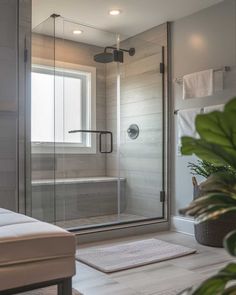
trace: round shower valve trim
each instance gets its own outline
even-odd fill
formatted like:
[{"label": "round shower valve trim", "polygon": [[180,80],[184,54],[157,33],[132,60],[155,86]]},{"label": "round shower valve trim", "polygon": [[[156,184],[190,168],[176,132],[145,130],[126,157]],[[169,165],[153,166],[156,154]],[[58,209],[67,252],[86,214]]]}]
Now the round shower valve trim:
[{"label": "round shower valve trim", "polygon": [[133,139],[133,140],[137,138],[139,135],[139,128],[137,124],[131,124],[127,130],[127,131],[129,138]]}]

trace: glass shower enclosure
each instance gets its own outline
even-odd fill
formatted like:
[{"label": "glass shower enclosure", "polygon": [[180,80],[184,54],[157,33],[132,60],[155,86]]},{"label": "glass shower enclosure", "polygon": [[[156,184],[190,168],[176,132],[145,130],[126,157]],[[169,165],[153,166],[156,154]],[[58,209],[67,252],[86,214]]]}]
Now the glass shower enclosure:
[{"label": "glass shower enclosure", "polygon": [[164,172],[165,110],[163,88],[164,75],[163,70],[163,48],[156,42],[150,42],[144,33],[129,37],[104,31],[85,25],[69,21],[57,15],[52,15],[32,31],[31,115],[31,194],[27,198],[27,213],[36,218],[73,230],[140,222],[164,218],[164,191],[165,181]]}]

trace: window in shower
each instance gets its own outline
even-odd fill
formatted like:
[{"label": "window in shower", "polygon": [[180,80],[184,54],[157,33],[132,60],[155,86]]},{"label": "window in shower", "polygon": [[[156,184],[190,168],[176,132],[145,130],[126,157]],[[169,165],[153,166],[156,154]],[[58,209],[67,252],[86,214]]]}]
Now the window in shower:
[{"label": "window in shower", "polygon": [[44,153],[51,152],[51,148],[55,142],[58,152],[63,148],[63,152],[74,153],[92,153],[96,152],[96,143],[94,139],[91,139],[91,135],[86,133],[68,133],[72,130],[86,130],[96,127],[95,107],[96,77],[96,69],[89,67],[84,67],[79,70],[54,69],[47,67],[40,67],[34,66],[32,73],[32,102],[31,106],[32,124],[31,136],[33,145],[33,152],[42,152]]}]

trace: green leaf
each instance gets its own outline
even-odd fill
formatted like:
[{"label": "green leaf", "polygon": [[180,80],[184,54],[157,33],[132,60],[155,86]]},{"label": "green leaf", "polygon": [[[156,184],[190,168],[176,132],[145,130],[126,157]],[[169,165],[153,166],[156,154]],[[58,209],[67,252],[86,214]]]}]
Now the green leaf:
[{"label": "green leaf", "polygon": [[236,176],[233,174],[226,172],[218,172],[208,177],[206,181],[202,182],[199,188],[201,190],[202,194],[212,192],[220,192],[227,193],[236,194]]},{"label": "green leaf", "polygon": [[196,120],[196,129],[202,139],[206,140],[207,142],[219,145],[221,145],[228,148],[232,148],[232,144],[231,140],[232,140],[229,128],[230,128],[228,117],[232,112],[227,116],[226,114],[218,111],[216,111],[211,113],[205,114],[201,114],[197,115]]},{"label": "green leaf", "polygon": [[236,211],[236,207],[230,207],[230,206],[227,208],[222,208],[213,212],[207,212],[203,213],[196,218],[196,223],[199,223],[204,222],[210,220],[214,220],[218,218],[227,213],[234,212]]},{"label": "green leaf", "polygon": [[226,103],[224,110],[226,112],[236,112],[236,97],[232,98],[228,103]]},{"label": "green leaf", "polygon": [[226,267],[219,271],[219,273],[211,278],[208,279],[199,286],[192,294],[193,295],[218,295],[216,294],[222,295],[225,290],[225,287],[227,283],[236,279],[236,265],[235,263],[231,263],[226,266]]},{"label": "green leaf", "polygon": [[212,193],[208,193],[203,196],[196,199],[185,208],[178,211],[181,213],[179,214],[193,216],[195,219],[197,223],[215,219],[220,217],[220,216],[229,212],[236,211],[236,195],[234,194],[223,192],[210,192]]},{"label": "green leaf", "polygon": [[220,276],[221,275],[231,276],[231,279],[236,279],[236,263],[229,263],[228,265],[221,270],[219,272]]},{"label": "green leaf", "polygon": [[235,154],[236,141],[234,141],[234,137],[232,136],[236,131],[236,127],[234,123],[235,116],[235,112],[230,111],[226,112],[220,112],[216,111],[211,113],[205,114],[201,114],[196,117],[196,129],[202,139],[207,141],[207,142],[223,146],[228,152],[232,151]]},{"label": "green leaf", "polygon": [[232,286],[223,291],[221,295],[236,295],[236,286],[234,286],[236,285]]},{"label": "green leaf", "polygon": [[220,294],[221,291],[222,293],[225,287],[225,286],[229,279],[227,277],[218,275],[219,276],[213,276],[212,278],[208,279],[199,286],[192,294],[193,295],[215,295]]},{"label": "green leaf", "polygon": [[236,152],[233,156],[224,149],[220,145],[214,144],[207,142],[204,140],[200,139],[196,139],[186,136],[181,138],[182,142],[181,153],[184,155],[190,155],[194,154],[203,160],[208,161],[213,164],[217,166],[228,165],[234,167],[236,170]]},{"label": "green leaf", "polygon": [[194,200],[190,205],[185,208],[180,210],[180,214],[187,215],[195,217],[196,222],[198,223],[219,218],[220,216],[229,212],[236,211],[236,178],[234,174],[230,174],[225,172],[219,172],[211,176],[199,186],[200,192],[202,196]]},{"label": "green leaf", "polygon": [[194,175],[199,175],[205,177],[203,178],[207,178],[214,174],[221,172],[221,173],[224,172],[226,176],[235,176],[236,179],[236,170],[231,167],[228,165],[220,166],[216,166],[209,162],[210,161],[201,160],[197,160],[197,163],[191,162],[188,163],[188,168],[190,168],[191,174]]},{"label": "green leaf", "polygon": [[236,98],[234,98],[228,103],[227,103],[223,112],[216,111],[206,114],[201,114],[196,117],[196,129],[202,139],[203,139],[210,143],[217,144],[222,146],[230,153],[235,155],[236,149],[236,126],[235,122],[236,108]]},{"label": "green leaf", "polygon": [[218,166],[223,165],[228,165],[236,169],[236,126],[235,122],[236,114],[236,97],[230,101],[230,102],[226,104],[224,111],[222,112],[217,111],[206,114],[201,114],[196,117],[196,129],[200,136],[200,139],[196,139],[189,137],[182,137],[182,154],[186,155],[190,155],[194,154],[203,160],[208,161]]},{"label": "green leaf", "polygon": [[224,246],[228,253],[233,256],[236,256],[236,231],[233,231],[226,235],[226,236],[224,240]]},{"label": "green leaf", "polygon": [[218,274],[206,280],[196,288],[189,288],[181,292],[179,295],[235,295],[235,293],[236,287],[234,286],[227,288],[227,284],[232,281],[236,280],[236,264],[234,263],[230,263],[224,268],[218,272]]}]

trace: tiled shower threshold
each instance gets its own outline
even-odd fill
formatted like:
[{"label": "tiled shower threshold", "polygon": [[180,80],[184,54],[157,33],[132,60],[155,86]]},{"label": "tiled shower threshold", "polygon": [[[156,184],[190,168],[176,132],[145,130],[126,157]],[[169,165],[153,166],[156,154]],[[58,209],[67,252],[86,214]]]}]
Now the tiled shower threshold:
[{"label": "tiled shower threshold", "polygon": [[90,226],[107,225],[121,222],[140,221],[145,220],[147,217],[125,213],[121,213],[120,215],[116,214],[108,215],[93,217],[76,219],[56,222],[58,223],[55,224],[61,227],[68,229],[73,228],[77,228],[81,229],[86,228]]}]

